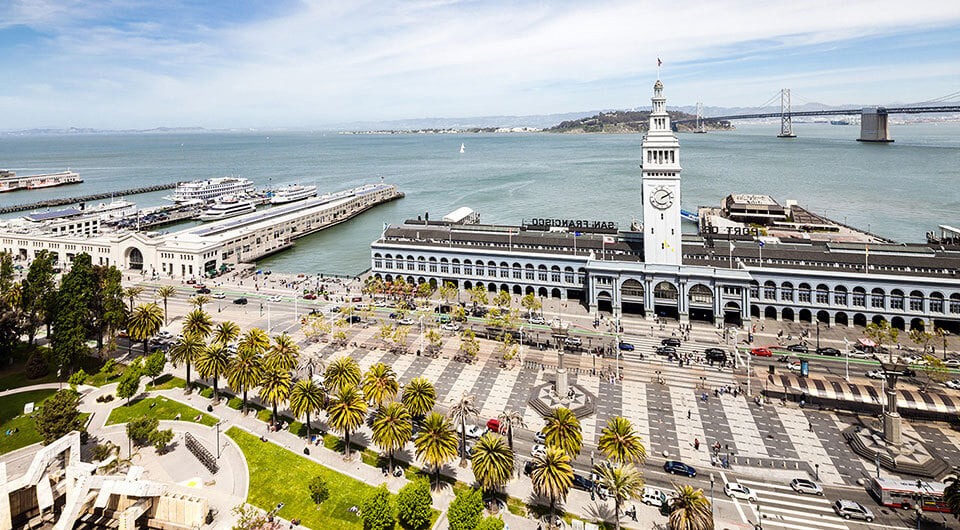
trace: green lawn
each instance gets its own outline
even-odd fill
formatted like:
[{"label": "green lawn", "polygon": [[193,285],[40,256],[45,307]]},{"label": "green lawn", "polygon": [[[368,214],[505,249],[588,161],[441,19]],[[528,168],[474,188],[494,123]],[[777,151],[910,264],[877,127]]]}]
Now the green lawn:
[{"label": "green lawn", "polygon": [[146,391],[171,389],[174,388],[186,388],[186,380],[167,374],[165,374],[157,378],[157,385],[152,385],[152,379],[147,378]]},{"label": "green lawn", "polygon": [[198,415],[203,415],[199,423],[204,425],[211,426],[217,423],[218,419],[210,415],[176,401],[161,396],[133,401],[130,405],[118,406],[111,411],[107,421],[107,425],[129,422],[132,419],[142,417],[155,417],[161,420],[174,420],[179,413],[181,421],[191,422]]},{"label": "green lawn", "polygon": [[[261,442],[259,438],[235,427],[227,430],[227,435],[236,441],[244,453],[250,472],[250,482],[247,502],[266,510],[271,510],[280,502],[286,503],[278,515],[286,519],[301,518],[304,526],[316,529],[330,528],[343,529],[363,529],[362,521],[348,510],[351,506],[359,506],[363,498],[371,491],[373,487],[329,469],[274,444]],[[331,497],[316,509],[306,489],[307,482],[316,475],[322,476],[327,483]]]},{"label": "green lawn", "polygon": [[[38,390],[9,395],[0,400],[0,454],[4,454],[19,448],[38,442],[42,440],[40,434],[36,431],[33,418],[28,415],[23,415],[24,404],[31,402],[35,402],[35,409],[38,409],[41,402],[56,393],[57,389]],[[5,433],[15,429],[20,429],[17,433],[8,435]]]}]

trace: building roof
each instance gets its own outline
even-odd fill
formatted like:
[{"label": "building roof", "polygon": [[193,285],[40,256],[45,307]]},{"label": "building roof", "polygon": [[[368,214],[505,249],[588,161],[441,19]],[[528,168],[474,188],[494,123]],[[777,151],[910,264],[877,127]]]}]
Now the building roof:
[{"label": "building roof", "polygon": [[66,208],[68,209],[57,210],[27,215],[23,218],[33,222],[39,222],[68,217],[78,216],[84,213],[80,210],[75,208]]}]

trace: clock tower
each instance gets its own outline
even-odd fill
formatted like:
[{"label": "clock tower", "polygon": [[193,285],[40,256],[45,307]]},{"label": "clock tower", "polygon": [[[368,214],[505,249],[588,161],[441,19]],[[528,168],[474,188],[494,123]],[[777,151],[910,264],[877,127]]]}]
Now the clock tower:
[{"label": "clock tower", "polygon": [[671,129],[669,116],[666,110],[666,99],[663,95],[663,85],[659,79],[655,82],[648,131],[642,141],[642,180],[644,247],[644,262],[655,264],[680,265],[682,261],[680,201],[681,196],[680,183],[679,142]]}]

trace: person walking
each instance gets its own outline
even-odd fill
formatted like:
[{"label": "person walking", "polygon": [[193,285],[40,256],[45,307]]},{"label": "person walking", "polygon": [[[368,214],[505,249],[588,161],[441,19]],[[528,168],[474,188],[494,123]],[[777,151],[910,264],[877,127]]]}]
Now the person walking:
[{"label": "person walking", "polygon": [[698,438],[695,438],[694,444],[695,450],[699,450],[700,443]]}]

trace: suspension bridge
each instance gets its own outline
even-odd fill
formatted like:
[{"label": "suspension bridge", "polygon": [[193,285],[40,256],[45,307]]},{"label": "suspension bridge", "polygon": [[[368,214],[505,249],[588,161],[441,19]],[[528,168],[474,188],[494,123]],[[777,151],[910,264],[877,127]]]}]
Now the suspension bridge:
[{"label": "suspension bridge", "polygon": [[883,143],[892,141],[888,120],[889,114],[907,114],[960,112],[960,105],[950,102],[960,97],[960,91],[955,92],[930,100],[914,104],[894,107],[870,106],[859,108],[849,108],[793,111],[791,100],[796,94],[791,95],[791,89],[784,88],[756,108],[768,107],[779,97],[781,106],[779,111],[704,117],[702,102],[698,102],[696,119],[678,120],[674,124],[687,123],[696,123],[696,132],[706,132],[702,124],[706,121],[727,121],[745,119],[780,118],[781,128],[778,138],[796,138],[791,121],[793,117],[823,116],[848,116],[859,115],[861,119],[861,132],[858,141]]}]

